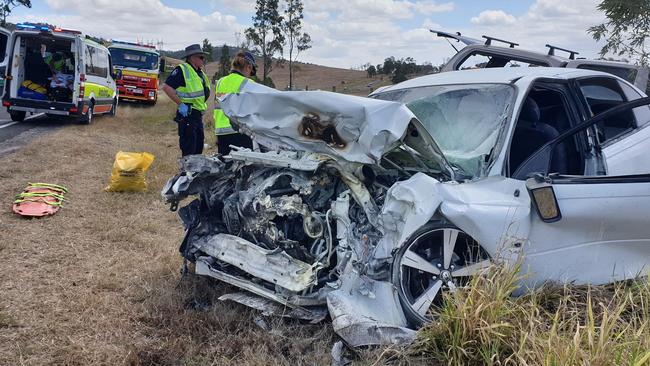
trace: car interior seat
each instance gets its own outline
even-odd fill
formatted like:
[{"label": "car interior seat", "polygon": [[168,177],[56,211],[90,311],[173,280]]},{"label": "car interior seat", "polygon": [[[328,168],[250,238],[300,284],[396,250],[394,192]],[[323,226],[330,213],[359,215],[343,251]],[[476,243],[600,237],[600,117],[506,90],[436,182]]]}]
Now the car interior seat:
[{"label": "car interior seat", "polygon": [[[549,124],[540,121],[540,110],[538,105],[533,98],[528,97],[522,107],[515,129],[510,150],[510,172],[514,173],[521,164],[536,151],[541,147],[558,136],[560,135],[556,128]],[[554,172],[565,173],[567,169],[566,149],[556,149],[553,155],[553,160],[549,168],[549,172]]]}]

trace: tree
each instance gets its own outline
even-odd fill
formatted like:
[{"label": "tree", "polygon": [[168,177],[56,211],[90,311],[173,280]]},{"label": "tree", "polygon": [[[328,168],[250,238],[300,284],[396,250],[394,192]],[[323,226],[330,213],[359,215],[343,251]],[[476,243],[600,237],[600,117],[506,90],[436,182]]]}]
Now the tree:
[{"label": "tree", "polygon": [[[311,38],[306,32],[302,32],[302,21],[304,17],[303,12],[303,5],[302,0],[285,0],[286,6],[284,13],[285,18],[282,23],[283,32],[288,42],[289,60],[289,90],[293,89],[293,63],[300,52],[311,48]],[[294,49],[296,51],[295,58],[293,54]]]},{"label": "tree", "polygon": [[213,46],[209,41],[207,38],[203,40],[202,50],[207,53],[207,61],[209,62],[213,61],[212,55],[213,51]]},{"label": "tree", "polygon": [[219,62],[219,69],[218,73],[220,78],[221,77],[225,76],[229,73],[230,67],[230,52],[229,47],[225,44],[224,43],[221,50],[221,54]]},{"label": "tree", "polygon": [[383,73],[387,75],[391,74],[395,69],[395,58],[391,56],[391,57],[385,59],[382,70],[383,70]]},{"label": "tree", "polygon": [[263,61],[263,74],[262,81],[265,82],[272,69],[273,57],[277,52],[281,52],[284,44],[284,36],[282,32],[282,18],[279,13],[278,8],[278,0],[256,0],[256,13],[252,18],[253,22],[253,26],[246,29],[245,34],[246,38],[255,46],[257,52],[261,53]]},{"label": "tree", "polygon": [[605,44],[600,51],[600,55],[604,57],[608,53],[613,53],[619,56],[626,55],[632,59],[636,59],[638,63],[644,66],[648,66],[650,61],[650,54],[646,48],[646,40],[650,38],[650,0],[604,0],[596,7],[605,13],[607,20],[606,22],[589,28],[588,31],[596,41],[605,40]]},{"label": "tree", "polygon": [[24,6],[31,9],[31,0],[2,0],[1,5],[0,11],[1,21],[0,25],[6,26],[6,19],[13,9],[19,6]]},{"label": "tree", "polygon": [[369,78],[373,78],[377,74],[377,70],[376,70],[375,66],[371,65],[366,70],[367,73]]}]

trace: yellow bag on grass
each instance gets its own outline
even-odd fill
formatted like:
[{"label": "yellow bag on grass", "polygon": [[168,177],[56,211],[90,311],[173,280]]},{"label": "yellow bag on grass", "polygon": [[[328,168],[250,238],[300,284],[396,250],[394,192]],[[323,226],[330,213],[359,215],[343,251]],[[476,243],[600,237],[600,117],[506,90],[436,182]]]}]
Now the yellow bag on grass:
[{"label": "yellow bag on grass", "polygon": [[143,192],[147,190],[147,185],[145,179],[145,174],[155,158],[154,155],[146,152],[140,153],[119,151],[116,155],[112,171],[111,180],[109,186],[105,188],[105,191],[112,192]]}]

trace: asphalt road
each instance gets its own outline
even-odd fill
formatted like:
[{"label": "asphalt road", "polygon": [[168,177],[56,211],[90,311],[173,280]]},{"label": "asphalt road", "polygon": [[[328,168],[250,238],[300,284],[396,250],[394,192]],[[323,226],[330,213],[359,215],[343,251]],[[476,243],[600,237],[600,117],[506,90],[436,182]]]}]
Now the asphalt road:
[{"label": "asphalt road", "polygon": [[39,135],[48,133],[70,122],[64,120],[51,118],[43,114],[28,115],[23,122],[16,122],[12,121],[5,108],[0,107],[0,157],[4,155],[18,150],[24,145],[28,143]]},{"label": "asphalt road", "polygon": [[10,140],[29,130],[42,127],[46,129],[52,128],[53,129],[62,125],[60,121],[53,121],[43,114],[28,115],[23,122],[13,122],[4,107],[0,112],[0,143]]}]

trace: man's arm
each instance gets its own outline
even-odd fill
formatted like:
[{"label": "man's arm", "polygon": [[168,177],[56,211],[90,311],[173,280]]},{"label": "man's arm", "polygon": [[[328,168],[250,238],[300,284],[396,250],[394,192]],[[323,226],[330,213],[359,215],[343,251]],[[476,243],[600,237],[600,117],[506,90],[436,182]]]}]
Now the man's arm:
[{"label": "man's arm", "polygon": [[165,83],[162,88],[162,89],[168,97],[178,105],[182,103],[180,99],[176,93],[175,89]]}]

